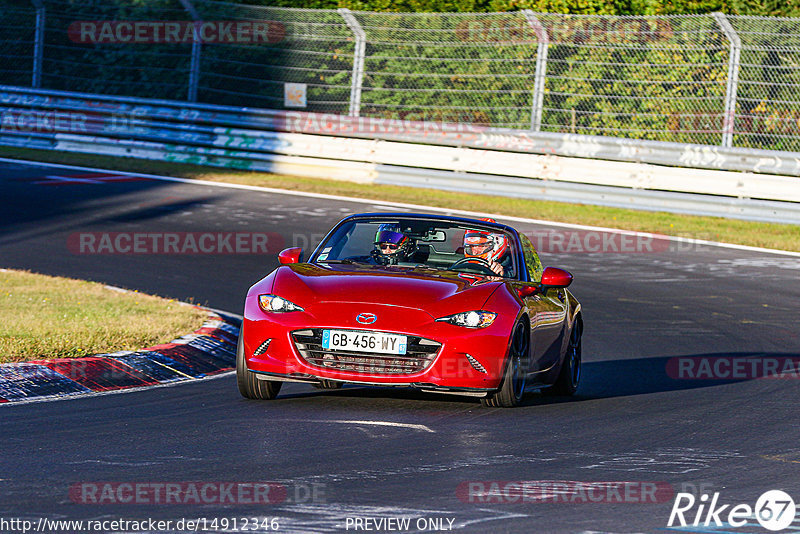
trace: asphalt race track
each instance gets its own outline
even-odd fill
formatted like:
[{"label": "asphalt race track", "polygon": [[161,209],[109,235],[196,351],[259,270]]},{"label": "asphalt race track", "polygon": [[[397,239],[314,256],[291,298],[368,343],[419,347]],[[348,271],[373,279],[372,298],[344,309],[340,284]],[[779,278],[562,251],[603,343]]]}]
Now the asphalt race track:
[{"label": "asphalt race track", "polygon": [[[0,518],[101,520],[189,519],[278,518],[278,532],[398,531],[388,518],[409,518],[409,532],[455,529],[460,532],[664,532],[677,492],[718,494],[719,505],[752,505],[765,490],[781,489],[800,501],[800,383],[796,372],[777,378],[734,378],[718,364],[713,375],[676,375],[678,366],[748,357],[754,363],[800,358],[800,257],[669,242],[653,251],[615,252],[610,237],[603,251],[569,252],[552,244],[539,248],[544,264],[566,268],[576,275],[572,290],[582,302],[585,320],[583,381],[575,399],[554,399],[534,394],[519,409],[486,409],[473,399],[361,387],[329,392],[298,384],[287,384],[273,402],[249,402],[239,396],[232,373],[210,380],[135,392],[0,407]],[[397,210],[388,206],[153,180],[130,180],[114,174],[0,162],[0,266],[93,280],[195,302],[240,314],[246,288],[276,267],[279,247],[297,245],[310,249],[341,216],[360,211]],[[89,253],[77,246],[82,235],[102,233],[160,234],[181,232],[269,233],[268,254]],[[280,502],[249,504],[245,496],[233,503],[93,502],[79,491],[109,483],[193,483],[275,482]],[[752,518],[745,527],[701,527],[690,532],[767,532]],[[529,235],[562,228],[513,223]],[[611,491],[602,483],[628,482],[629,493]],[[500,489],[493,497],[468,491],[479,487]],[[695,519],[697,505],[684,515],[689,523]],[[799,520],[782,532],[800,532]]]}]

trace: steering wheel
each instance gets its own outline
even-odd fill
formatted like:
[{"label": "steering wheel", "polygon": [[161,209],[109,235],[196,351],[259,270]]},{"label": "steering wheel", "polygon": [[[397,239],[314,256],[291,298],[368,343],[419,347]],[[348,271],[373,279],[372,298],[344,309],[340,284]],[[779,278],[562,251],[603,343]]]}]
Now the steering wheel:
[{"label": "steering wheel", "polygon": [[490,263],[485,259],[477,257],[466,257],[457,261],[449,267],[451,270],[455,270],[459,267],[467,265],[471,267],[475,267],[481,274],[485,274],[491,276],[499,276],[491,268]]}]

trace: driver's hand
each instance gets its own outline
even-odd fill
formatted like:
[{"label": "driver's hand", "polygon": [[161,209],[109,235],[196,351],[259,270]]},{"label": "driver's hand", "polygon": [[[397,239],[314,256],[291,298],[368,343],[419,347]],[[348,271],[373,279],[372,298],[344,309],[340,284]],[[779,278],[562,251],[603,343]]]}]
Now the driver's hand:
[{"label": "driver's hand", "polygon": [[498,275],[501,276],[504,274],[504,270],[503,266],[499,263],[494,261],[489,262],[490,267],[493,272]]}]

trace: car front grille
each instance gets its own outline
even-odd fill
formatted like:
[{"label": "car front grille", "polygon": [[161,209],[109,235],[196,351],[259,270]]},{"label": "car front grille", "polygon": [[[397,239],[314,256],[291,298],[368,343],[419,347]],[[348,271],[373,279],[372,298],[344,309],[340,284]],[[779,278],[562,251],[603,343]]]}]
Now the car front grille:
[{"label": "car front grille", "polygon": [[417,373],[426,369],[432,364],[442,344],[437,342],[416,336],[407,336],[407,352],[403,355],[323,349],[322,344],[322,335],[323,329],[307,329],[291,332],[294,342],[301,356],[308,364],[320,368],[369,374],[390,375],[405,375]]}]

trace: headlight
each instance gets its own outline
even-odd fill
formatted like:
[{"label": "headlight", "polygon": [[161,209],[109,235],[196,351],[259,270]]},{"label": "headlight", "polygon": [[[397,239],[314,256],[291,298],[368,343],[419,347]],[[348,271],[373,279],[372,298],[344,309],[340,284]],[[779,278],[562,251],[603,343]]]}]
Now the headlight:
[{"label": "headlight", "polygon": [[459,326],[471,328],[483,328],[492,324],[496,317],[496,313],[484,311],[468,311],[437,319],[437,321],[444,321]]},{"label": "headlight", "polygon": [[268,294],[259,295],[259,305],[262,310],[266,312],[282,312],[303,311],[303,308],[295,304],[294,303],[279,296]]}]

